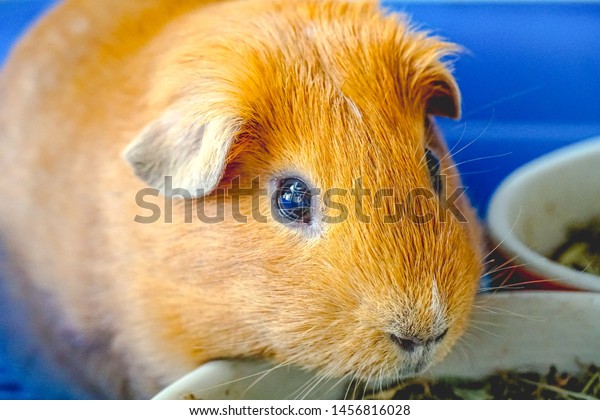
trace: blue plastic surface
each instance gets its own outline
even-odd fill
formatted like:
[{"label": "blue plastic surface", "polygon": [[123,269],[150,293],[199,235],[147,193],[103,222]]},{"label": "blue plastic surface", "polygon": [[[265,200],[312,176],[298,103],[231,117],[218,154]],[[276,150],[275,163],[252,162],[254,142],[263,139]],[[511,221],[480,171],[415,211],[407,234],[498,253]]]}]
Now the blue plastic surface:
[{"label": "blue plastic surface", "polygon": [[[458,122],[438,120],[453,151],[469,193],[475,205],[483,216],[491,192],[514,169],[532,159],[556,148],[600,133],[600,4],[554,4],[450,3],[407,3],[389,0],[384,2],[392,11],[406,11],[419,26],[460,44],[469,50],[455,64],[455,73],[463,94],[463,119]],[[21,369],[6,357],[7,339],[0,337],[0,398],[60,398],[77,396],[59,385],[53,386],[47,377],[41,386],[35,379],[38,372]],[[15,39],[43,10],[55,1],[0,1],[0,64]]]},{"label": "blue plastic surface", "polygon": [[15,40],[25,31],[28,25],[35,21],[35,19],[56,1],[44,0],[40,1],[36,0],[27,1],[19,0],[7,0],[5,1],[0,1],[0,64],[3,62]]}]

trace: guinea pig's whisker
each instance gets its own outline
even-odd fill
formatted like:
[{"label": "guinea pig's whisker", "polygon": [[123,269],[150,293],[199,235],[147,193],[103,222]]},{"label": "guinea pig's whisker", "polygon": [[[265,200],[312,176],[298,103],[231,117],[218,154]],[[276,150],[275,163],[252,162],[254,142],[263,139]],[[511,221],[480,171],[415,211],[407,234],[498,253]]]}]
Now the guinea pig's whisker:
[{"label": "guinea pig's whisker", "polygon": [[458,338],[458,340],[462,340],[463,338],[467,338],[471,339],[475,337],[471,332],[467,330],[468,331],[464,331],[462,335]]},{"label": "guinea pig's whisker", "polygon": [[343,376],[330,387],[327,392],[331,392],[334,388],[338,387],[342,382],[348,380],[350,385],[352,381],[351,374],[347,374]]},{"label": "guinea pig's whisker", "polygon": [[481,293],[489,293],[491,292],[492,294],[503,291],[518,290],[523,290],[525,286],[513,285],[509,285],[511,284],[507,285],[503,285],[484,288],[479,289],[480,294]]},{"label": "guinea pig's whisker", "polygon": [[455,131],[454,130],[460,127],[462,128],[462,131],[460,136],[458,140],[448,151],[444,157],[445,158],[448,156],[452,156],[456,147],[458,147],[464,138],[465,137],[468,123],[465,119],[463,123],[453,129],[449,130],[451,131]]},{"label": "guinea pig's whisker", "polygon": [[352,376],[350,381],[348,385],[343,400],[347,400],[350,398],[355,399],[356,397],[355,393],[356,391],[356,387],[359,382],[362,382],[357,378],[356,374],[352,374],[351,376]]},{"label": "guinea pig's whisker", "polygon": [[[332,366],[329,366],[327,370],[319,372],[296,391],[291,395],[296,399],[305,399],[318,386],[325,380],[329,380],[334,377],[334,372],[340,369],[341,365],[339,363]],[[339,385],[341,382],[348,378],[348,375],[345,375],[337,381],[329,388],[328,392],[329,392]]]},{"label": "guinea pig's whisker", "polygon": [[499,286],[479,287],[478,289],[478,293],[487,293],[491,292],[495,293],[503,289],[511,290],[512,289],[520,289],[520,287],[512,288],[507,284],[510,279],[515,272],[514,270],[510,271],[512,267],[506,267],[504,268],[497,268],[490,270],[483,275],[483,277],[490,276],[495,273],[509,271],[505,276],[502,282]]},{"label": "guinea pig's whisker", "polygon": [[259,376],[240,394],[243,396],[247,394],[250,390],[271,373],[276,370],[285,367],[289,366],[295,362],[295,358],[291,358],[272,367],[266,369],[261,372],[249,376],[242,379],[248,379],[255,376]]},{"label": "guinea pig's whisker", "polygon": [[525,263],[520,263],[522,264],[516,264],[505,266],[506,267],[501,266],[495,267],[484,274],[484,276],[489,275],[495,274],[501,272],[507,271],[509,270],[513,270],[517,268],[525,267],[529,264]]},{"label": "guinea pig's whisker", "polygon": [[[444,159],[450,156],[456,156],[480,139],[483,134],[489,128],[489,124],[491,124],[491,120],[490,122],[486,128],[485,128],[484,132],[476,137],[458,150],[457,151],[453,151],[454,148],[458,146],[458,143],[454,145],[452,149],[441,159]],[[463,134],[464,136],[464,132],[463,130]]]},{"label": "guinea pig's whisker", "polygon": [[458,340],[465,345],[460,347],[463,351],[467,353],[467,361],[473,356],[473,348],[477,349],[477,344],[480,344],[485,338],[471,332],[465,332],[463,336]]},{"label": "guinea pig's whisker", "polygon": [[246,394],[252,387],[270,373],[277,369],[287,366],[295,362],[296,357],[276,365],[255,373],[231,380],[231,381],[224,382],[208,387],[202,388],[202,391],[211,391],[209,390],[220,388],[220,387],[233,384],[237,382],[241,382],[252,378],[259,377],[241,394]]},{"label": "guinea pig's whisker", "polygon": [[489,270],[490,271],[497,268],[498,266],[497,260],[495,258],[491,258],[487,260],[483,260],[481,264],[484,271],[482,274],[482,277],[487,275]]},{"label": "guinea pig's whisker", "polygon": [[301,398],[303,400],[307,398],[315,389],[328,379],[327,375],[322,374],[318,374],[320,375],[315,376],[312,381],[312,386],[311,386],[305,390],[304,396],[303,394]]},{"label": "guinea pig's whisker", "polygon": [[485,328],[481,327],[478,326],[472,323],[469,325],[474,329],[482,332],[486,334],[488,334],[497,338],[501,338],[501,336],[494,333]]},{"label": "guinea pig's whisker", "polygon": [[525,288],[524,286],[541,283],[547,283],[560,282],[560,279],[539,279],[535,280],[530,280],[514,283],[492,287],[489,288],[485,291],[513,290],[521,290]]},{"label": "guinea pig's whisker", "polygon": [[467,118],[477,113],[491,108],[493,110],[495,106],[502,104],[507,102],[535,92],[543,88],[541,86],[534,86],[529,88],[521,90],[509,95],[501,97],[497,99],[479,107],[472,110],[468,113],[463,116],[463,118]]},{"label": "guinea pig's whisker", "polygon": [[484,258],[482,260],[482,266],[485,267],[496,262],[496,259],[492,257],[493,258],[488,259]]},{"label": "guinea pig's whisker", "polygon": [[[360,399],[364,399],[365,397],[366,392],[368,387],[366,386],[364,386],[362,390],[362,394],[360,398]],[[367,384],[368,384],[372,381],[371,380],[372,373],[370,373],[365,382]]]},{"label": "guinea pig's whisker", "polygon": [[[224,382],[211,386],[202,388],[200,391],[203,392],[208,391],[239,382],[259,376],[264,374],[265,372],[264,370],[260,372],[253,373],[249,375],[231,380],[226,382]],[[270,369],[266,369],[267,373],[273,370],[275,368],[268,368]],[[247,390],[243,392],[245,393],[249,390],[247,388]]]},{"label": "guinea pig's whisker", "polygon": [[326,376],[320,372],[309,378],[306,382],[297,389],[290,394],[287,399],[301,399],[301,400],[305,399],[322,380]]},{"label": "guinea pig's whisker", "polygon": [[378,389],[378,392],[382,392],[383,388],[383,380],[382,382],[383,377],[382,368],[380,367],[378,371],[375,375],[375,380],[376,388],[373,390]]},{"label": "guinea pig's whisker", "polygon": [[425,159],[425,155],[423,155],[420,160],[418,164],[419,170],[423,170],[426,167],[427,163]]},{"label": "guinea pig's whisker", "polygon": [[519,211],[516,218],[511,227],[502,240],[491,250],[483,257],[484,262],[488,257],[489,257],[504,243],[508,236],[512,233],[516,226],[520,218],[521,214],[521,208],[519,208]]},{"label": "guinea pig's whisker", "polygon": [[458,341],[461,345],[456,347],[460,351],[462,356],[463,356],[465,361],[469,362],[471,359],[473,355],[473,351],[472,344],[468,342],[465,338],[472,338],[474,337],[470,334],[469,333],[467,337],[464,336],[459,338]]},{"label": "guinea pig's whisker", "polygon": [[492,173],[498,170],[500,168],[498,167],[497,167],[485,170],[473,171],[465,171],[458,173],[450,175],[446,175],[447,180],[448,179],[459,178],[462,176],[468,175],[487,174]]},{"label": "guinea pig's whisker", "polygon": [[[487,310],[492,315],[500,315],[513,317],[536,322],[541,322],[548,321],[548,317],[540,316],[530,315],[523,313],[519,313],[512,311],[507,310],[503,308],[493,308],[493,310]],[[481,308],[476,308],[479,309]]]},{"label": "guinea pig's whisker", "polygon": [[492,267],[488,270],[482,275],[483,277],[488,276],[490,276],[494,274],[505,272],[511,272],[508,274],[512,275],[512,271],[517,268],[527,266],[527,264],[525,263],[520,264],[506,265],[508,262],[501,265],[495,266]]},{"label": "guinea pig's whisker", "polygon": [[469,163],[485,160],[508,156],[512,154],[512,152],[508,152],[506,153],[505,153],[494,155],[483,156],[458,162],[451,166],[446,169],[455,169],[462,165]]},{"label": "guinea pig's whisker", "polygon": [[485,128],[472,140],[466,145],[457,151],[453,151],[460,143],[466,134],[467,124],[466,120],[462,127],[463,130],[459,139],[453,147],[451,148],[443,159],[444,159],[448,156],[456,156],[463,151],[480,139],[489,129],[491,125],[494,120],[494,113],[490,117]]},{"label": "guinea pig's whisker", "polygon": [[470,364],[475,357],[477,347],[476,346],[477,342],[479,342],[478,337],[474,337],[473,335],[469,335],[469,340],[461,338],[459,339],[460,345],[456,348],[461,352],[459,357],[463,360],[465,364]]},{"label": "guinea pig's whisker", "polygon": [[384,386],[384,380],[385,376],[383,371],[383,367],[380,368],[379,378],[378,380],[379,384],[380,392],[383,392],[385,387]]},{"label": "guinea pig's whisker", "polygon": [[495,315],[508,315],[520,318],[531,320],[542,320],[542,318],[536,317],[521,313],[519,313],[502,308],[487,306],[474,305],[474,309],[477,310],[483,311],[490,314]]},{"label": "guinea pig's whisker", "polygon": [[[505,267],[507,265],[511,263],[517,259],[517,256],[513,256],[513,257],[505,261],[504,261],[500,264],[496,264],[491,268],[493,269]],[[496,259],[492,258],[483,263],[484,266],[490,265],[496,263]],[[489,275],[489,271],[485,273]]]},{"label": "guinea pig's whisker", "polygon": [[[511,272],[503,281],[499,286],[495,286],[487,288],[483,288],[478,291],[483,292],[506,290],[519,290],[524,289],[524,286],[540,283],[545,283],[560,282],[560,279],[543,279],[529,280],[507,284],[511,277],[514,272]],[[519,267],[525,267],[529,264],[523,263],[525,264],[515,265],[497,270],[498,271],[503,271]]]},{"label": "guinea pig's whisker", "polygon": [[[371,390],[372,392],[379,393],[382,391],[383,387],[382,381],[381,381],[383,377],[381,373],[381,369],[376,373],[374,374],[374,378],[373,382],[375,385]],[[364,388],[363,393],[362,399],[365,399],[367,390],[365,386],[365,390]]]},{"label": "guinea pig's whisker", "polygon": [[488,314],[497,315],[502,314],[504,310],[502,308],[498,308],[489,306],[473,305],[474,312],[475,311],[481,311],[482,314],[484,312]]},{"label": "guinea pig's whisker", "polygon": [[503,325],[500,323],[490,321],[476,320],[470,320],[471,324],[478,325],[490,326],[499,327]]},{"label": "guinea pig's whisker", "polygon": [[457,342],[461,343],[462,346],[459,347],[463,353],[464,354],[469,357],[471,357],[467,355],[467,351],[472,351],[472,346],[473,344],[468,340],[473,340],[477,338],[472,334],[468,332],[465,332],[462,336],[458,338]]},{"label": "guinea pig's whisker", "polygon": [[325,381],[329,379],[328,375],[324,373],[319,373],[309,380],[307,382],[298,392],[298,399],[304,400],[320,385]]}]

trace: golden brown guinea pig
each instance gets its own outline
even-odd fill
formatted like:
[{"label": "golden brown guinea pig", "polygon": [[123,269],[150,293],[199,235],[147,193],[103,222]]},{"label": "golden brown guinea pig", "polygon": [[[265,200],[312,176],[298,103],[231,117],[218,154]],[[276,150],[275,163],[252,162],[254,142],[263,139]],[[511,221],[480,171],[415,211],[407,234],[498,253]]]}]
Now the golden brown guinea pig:
[{"label": "golden brown guinea pig", "polygon": [[30,306],[33,320],[44,338],[44,349],[67,361],[75,376],[101,396],[145,398],[202,363],[213,359],[259,357],[312,369],[333,377],[352,377],[380,384],[419,372],[444,356],[465,330],[481,270],[481,243],[478,223],[464,195],[450,205],[445,198],[461,188],[459,178],[430,116],[458,117],[460,105],[459,91],[445,63],[457,47],[410,28],[401,16],[388,14],[371,1],[315,0],[177,1],[173,0],[107,1],[66,0],[44,17],[15,48],[0,77],[0,228],[13,272],[14,287]]}]

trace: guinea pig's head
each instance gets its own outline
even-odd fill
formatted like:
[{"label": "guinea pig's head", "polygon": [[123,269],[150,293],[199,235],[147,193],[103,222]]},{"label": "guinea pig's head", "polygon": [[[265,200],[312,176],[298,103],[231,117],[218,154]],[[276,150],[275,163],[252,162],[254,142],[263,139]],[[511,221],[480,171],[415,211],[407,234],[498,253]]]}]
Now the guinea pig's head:
[{"label": "guinea pig's head", "polygon": [[205,358],[261,356],[314,369],[334,377],[350,376],[379,383],[420,372],[443,357],[465,330],[481,271],[479,226],[463,193],[455,167],[435,128],[432,116],[459,117],[459,91],[444,61],[457,47],[411,29],[396,15],[386,15],[370,4],[334,2],[304,2],[288,8],[282,2],[277,9],[213,40],[204,41],[212,55],[207,59],[187,45],[186,60],[171,60],[161,71],[176,73],[182,87],[169,106],[124,152],[138,176],[154,187],[165,189],[165,177],[170,175],[169,188],[185,188],[195,196],[193,201],[213,215],[223,211],[223,220],[211,224],[201,220],[168,228],[184,230],[179,243],[168,245],[187,257],[176,264],[181,272],[170,293],[172,314],[178,314],[178,333],[190,348],[190,357]]}]

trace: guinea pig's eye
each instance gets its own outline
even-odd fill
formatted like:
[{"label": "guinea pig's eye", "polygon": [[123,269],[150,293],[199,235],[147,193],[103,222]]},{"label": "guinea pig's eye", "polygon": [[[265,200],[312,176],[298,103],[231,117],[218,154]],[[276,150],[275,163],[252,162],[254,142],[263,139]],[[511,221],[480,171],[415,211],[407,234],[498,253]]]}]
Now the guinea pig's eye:
[{"label": "guinea pig's eye", "polygon": [[440,162],[436,155],[429,149],[425,149],[425,155],[428,169],[430,174],[432,185],[437,194],[441,193],[443,185],[441,174],[441,169]]},{"label": "guinea pig's eye", "polygon": [[287,178],[282,181],[276,192],[274,204],[280,216],[288,221],[308,223],[311,219],[311,201],[312,196],[309,188],[305,182],[298,178]]}]

